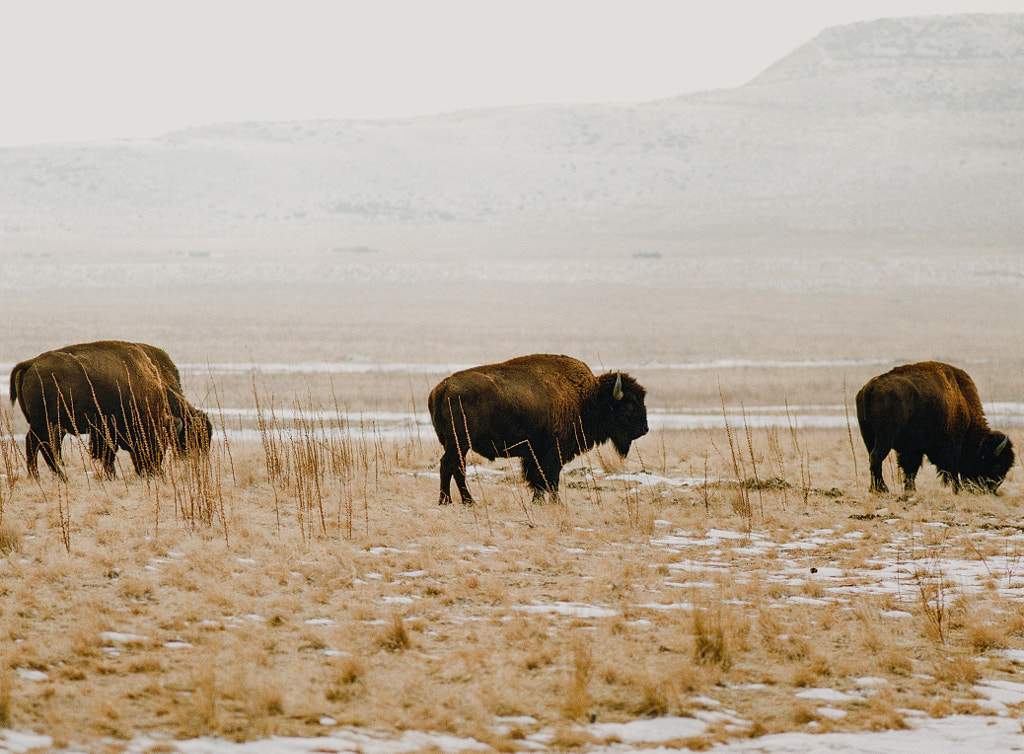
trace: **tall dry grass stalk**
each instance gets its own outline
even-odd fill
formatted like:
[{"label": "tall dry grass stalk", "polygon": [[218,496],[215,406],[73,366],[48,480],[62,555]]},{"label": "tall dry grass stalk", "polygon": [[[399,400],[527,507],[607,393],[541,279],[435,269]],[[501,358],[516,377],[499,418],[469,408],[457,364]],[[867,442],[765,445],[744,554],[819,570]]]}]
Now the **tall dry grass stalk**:
[{"label": "tall dry grass stalk", "polygon": [[282,501],[290,499],[295,501],[295,517],[303,540],[340,534],[348,538],[354,537],[358,502],[362,503],[364,530],[369,528],[369,504],[385,478],[394,473],[394,459],[409,455],[415,446],[415,437],[411,435],[403,440],[387,441],[377,421],[368,420],[362,415],[355,419],[341,407],[336,394],[332,394],[333,406],[326,409],[315,401],[311,392],[293,399],[288,422],[280,420],[273,399],[262,395],[253,379],[252,388],[256,408],[255,417],[268,481],[274,497],[275,518],[279,531],[283,520]]},{"label": "tall dry grass stalk", "polygon": [[0,727],[6,728],[12,725],[13,722],[11,713],[12,707],[12,683],[11,672],[6,655],[0,655]]},{"label": "tall dry grass stalk", "polygon": [[269,480],[272,486],[286,481],[286,469],[285,460],[287,456],[281,451],[279,433],[270,431],[271,426],[277,427],[276,417],[274,415],[272,401],[269,410],[269,420],[258,390],[254,373],[252,377],[252,393],[255,406],[257,425],[265,457],[265,464]]},{"label": "tall dry grass stalk", "polygon": [[748,486],[745,482],[746,476],[742,458],[742,451],[738,451],[729,420],[721,387],[719,382],[719,394],[724,425],[729,448],[733,472],[736,480],[736,496],[733,506],[734,511],[745,519],[749,528],[752,522],[752,508],[750,503],[749,490]]},{"label": "tall dry grass stalk", "polygon": [[778,482],[775,486],[782,491],[783,495],[782,504],[782,510],[785,511],[788,507],[788,492],[790,485],[787,478],[784,455],[782,449],[779,437],[779,431],[777,427],[769,427],[766,431],[766,440],[769,452],[769,456],[774,460],[776,468],[776,478]]},{"label": "tall dry grass stalk", "polygon": [[0,467],[3,473],[3,479],[0,483],[0,524],[3,523],[5,499],[11,496],[20,475],[20,452],[15,441],[11,415],[6,406],[0,404]]},{"label": "tall dry grass stalk", "polygon": [[62,544],[64,545],[66,551],[70,553],[71,549],[71,528],[72,524],[71,515],[71,494],[67,480],[60,480],[57,485],[56,492],[57,512]]},{"label": "tall dry grass stalk", "polygon": [[579,722],[586,719],[592,704],[590,689],[591,681],[596,665],[589,642],[578,637],[571,645],[571,656],[568,668],[568,678],[565,691],[565,704],[563,712],[566,719]]},{"label": "tall dry grass stalk", "polygon": [[[215,403],[217,407],[218,416],[222,417],[220,424],[221,436],[225,453],[228,459],[233,484],[237,486],[237,480],[231,446],[228,436],[225,422],[223,420],[224,413],[220,398],[220,394],[216,380],[212,379],[212,368],[209,382],[212,387]],[[198,440],[198,436],[187,438],[187,444],[190,449],[194,449],[199,447]],[[194,432],[198,432],[198,427],[196,427]]]},{"label": "tall dry grass stalk", "polygon": [[794,422],[787,399],[785,403],[786,417],[789,430],[792,448],[798,458],[800,477],[800,486],[802,494],[802,501],[805,507],[807,505],[811,489],[811,468],[809,451],[801,446],[796,424]]},{"label": "tall dry grass stalk", "polygon": [[732,662],[726,637],[726,631],[723,619],[722,607],[719,603],[713,610],[695,605],[692,614],[694,642],[694,662],[699,665],[715,665],[727,670]]},{"label": "tall dry grass stalk", "polygon": [[752,431],[747,419],[744,405],[741,401],[741,410],[750,461],[752,472],[753,485],[758,493],[760,512],[762,519],[764,518],[764,487],[758,475],[757,458],[754,448]]},{"label": "tall dry grass stalk", "polygon": [[917,589],[918,604],[924,617],[928,632],[937,643],[945,646],[948,642],[950,609],[947,582],[937,553],[930,559],[928,567],[915,569],[912,577]]},{"label": "tall dry grass stalk", "polygon": [[[154,536],[158,535],[160,529],[161,491],[165,486],[170,487],[174,516],[190,531],[210,528],[219,520],[225,541],[230,537],[225,509],[225,475],[222,460],[225,456],[231,458],[230,443],[223,425],[223,411],[218,413],[223,441],[208,449],[204,448],[198,424],[189,422],[185,425],[184,452],[171,454],[171,461],[165,461],[159,481],[154,480],[149,486],[153,500],[154,520]],[[230,476],[233,487],[237,485],[232,463],[229,459]]]},{"label": "tall dry grass stalk", "polygon": [[843,383],[843,397],[844,409],[846,421],[847,435],[849,442],[854,469],[855,478],[859,480],[858,459],[852,429],[852,424],[850,415],[849,404],[847,393],[847,383],[844,376]]}]

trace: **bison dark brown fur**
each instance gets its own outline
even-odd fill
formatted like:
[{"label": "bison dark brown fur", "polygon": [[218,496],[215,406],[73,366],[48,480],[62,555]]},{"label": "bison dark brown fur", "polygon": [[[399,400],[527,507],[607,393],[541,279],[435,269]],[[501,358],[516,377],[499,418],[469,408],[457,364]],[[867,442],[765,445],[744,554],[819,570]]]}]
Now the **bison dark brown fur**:
[{"label": "bison dark brown fur", "polygon": [[457,372],[441,381],[431,392],[427,400],[432,422],[444,450],[440,463],[440,504],[451,503],[450,482],[454,476],[463,503],[472,504],[472,497],[465,481],[465,458],[470,449],[489,460],[499,457],[518,457],[535,501],[542,500],[546,491],[557,497],[561,468],[567,461],[609,439],[621,456],[626,456],[633,441],[648,432],[644,389],[629,375],[614,371],[596,377],[585,363],[568,356],[537,354]]},{"label": "bison dark brown fur", "polygon": [[37,476],[37,453],[42,452],[46,464],[62,478],[61,444],[65,434],[90,434],[90,454],[102,463],[106,475],[114,476],[116,450],[128,449],[137,473],[150,474],[158,472],[166,446],[172,443],[180,450],[208,450],[212,427],[207,416],[190,405],[182,396],[177,368],[164,351],[153,346],[117,341],[105,341],[74,345],[50,351],[16,365],[11,374],[10,391],[12,402],[17,400],[30,425],[26,437],[26,458],[29,474]]},{"label": "bison dark brown fur", "polygon": [[[176,419],[173,443],[176,452],[181,458],[195,452],[202,454],[208,452],[212,438],[212,423],[207,414],[195,408],[184,397],[178,368],[164,349],[149,344],[118,341],[98,341],[67,346],[56,350],[74,355],[87,361],[100,354],[111,353],[131,354],[136,347],[142,350],[156,368],[164,384],[170,413]],[[102,461],[102,450],[91,435],[90,440],[90,452],[93,458]]]},{"label": "bison dark brown fur", "polygon": [[891,450],[896,450],[897,463],[903,474],[905,493],[915,490],[915,478],[925,456],[934,464],[943,483],[949,484],[956,493],[964,486],[994,493],[1013,465],[1014,455],[1011,442],[1005,434],[991,430],[986,421],[976,387],[965,371],[936,361],[899,366],[868,381],[856,396],[858,424],[870,457],[871,491],[880,493],[889,491],[882,476],[882,463]]}]

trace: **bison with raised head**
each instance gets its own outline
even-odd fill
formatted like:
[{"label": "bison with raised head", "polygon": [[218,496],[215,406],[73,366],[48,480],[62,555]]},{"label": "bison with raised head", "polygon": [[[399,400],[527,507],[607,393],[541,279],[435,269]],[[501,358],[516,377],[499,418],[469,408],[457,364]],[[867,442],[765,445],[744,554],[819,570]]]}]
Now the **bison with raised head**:
[{"label": "bison with raised head", "polygon": [[440,463],[440,504],[451,504],[450,483],[454,476],[463,504],[473,503],[466,481],[465,458],[470,449],[488,459],[518,457],[535,501],[542,501],[547,491],[556,499],[562,465],[600,443],[610,440],[620,455],[626,456],[633,441],[648,432],[644,389],[629,375],[614,371],[596,377],[585,363],[567,356],[538,354],[460,371],[442,380],[429,394],[428,405],[432,422],[444,450]]},{"label": "bison with raised head", "polygon": [[1005,434],[990,429],[986,421],[976,386],[965,371],[940,362],[923,362],[897,367],[868,381],[855,397],[859,427],[870,457],[871,491],[881,493],[889,491],[882,476],[882,463],[891,450],[895,450],[898,465],[903,474],[904,492],[915,490],[915,478],[925,455],[935,467],[942,481],[958,493],[962,486],[994,493],[1014,463],[1014,454],[1010,440]]},{"label": "bison with raised head", "polygon": [[158,472],[167,446],[174,445],[181,451],[193,448],[203,453],[209,447],[211,428],[208,418],[182,398],[177,370],[165,352],[152,346],[118,341],[107,341],[70,346],[45,353],[16,365],[11,373],[10,392],[12,402],[17,401],[30,426],[26,435],[26,458],[29,475],[38,476],[37,456],[40,451],[47,465],[63,478],[61,446],[65,434],[90,434],[90,454],[102,463],[105,474],[114,476],[117,449],[128,449],[137,473],[146,475]]}]

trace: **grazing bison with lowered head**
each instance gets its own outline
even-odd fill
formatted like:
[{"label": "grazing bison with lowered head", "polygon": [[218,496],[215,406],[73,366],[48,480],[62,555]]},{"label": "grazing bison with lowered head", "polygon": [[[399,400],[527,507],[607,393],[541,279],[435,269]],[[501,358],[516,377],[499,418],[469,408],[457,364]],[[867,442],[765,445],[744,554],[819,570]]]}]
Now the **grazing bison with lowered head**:
[{"label": "grazing bison with lowered head", "polygon": [[[106,341],[70,346],[45,353],[16,365],[11,373],[10,392],[12,402],[17,400],[29,424],[26,440],[26,461],[30,475],[38,476],[37,454],[41,451],[48,466],[64,479],[60,446],[66,434],[90,434],[90,455],[101,461],[106,475],[114,476],[116,451],[120,448],[128,450],[137,473],[147,475],[159,471],[167,445],[203,450],[209,447],[209,419],[181,398],[177,370],[164,352],[151,346],[117,341]],[[167,360],[161,369],[156,362]]]},{"label": "grazing bison with lowered head", "polygon": [[[120,354],[130,358],[135,346],[142,350],[157,370],[164,384],[169,410],[175,421],[176,430],[173,436],[173,443],[176,453],[181,457],[194,453],[206,453],[209,449],[212,437],[212,423],[207,414],[195,408],[184,397],[178,368],[164,349],[144,343],[132,343],[121,341],[99,341],[66,346],[57,350],[77,357],[87,361],[109,353]],[[101,450],[90,436],[90,449],[92,457],[102,461]]]},{"label": "grazing bison with lowered head", "polygon": [[978,392],[971,378],[961,369],[940,362],[924,362],[897,367],[868,381],[855,397],[859,427],[870,457],[871,491],[882,493],[889,491],[882,476],[882,463],[891,450],[896,450],[898,465],[903,473],[905,493],[915,490],[915,478],[925,455],[934,464],[943,483],[950,485],[955,493],[963,486],[994,493],[1014,463],[1014,454],[1010,440],[1005,434],[990,429],[985,419]]},{"label": "grazing bison with lowered head", "polygon": [[633,441],[648,432],[644,389],[629,375],[614,371],[596,377],[585,363],[568,356],[537,354],[457,372],[441,381],[429,394],[428,406],[435,431],[444,449],[440,464],[440,504],[451,504],[450,483],[453,476],[465,505],[473,502],[465,478],[465,458],[470,449],[491,461],[497,457],[520,457],[526,482],[532,487],[534,501],[542,501],[547,491],[556,499],[562,465],[598,444],[610,439],[619,454],[625,457]]}]

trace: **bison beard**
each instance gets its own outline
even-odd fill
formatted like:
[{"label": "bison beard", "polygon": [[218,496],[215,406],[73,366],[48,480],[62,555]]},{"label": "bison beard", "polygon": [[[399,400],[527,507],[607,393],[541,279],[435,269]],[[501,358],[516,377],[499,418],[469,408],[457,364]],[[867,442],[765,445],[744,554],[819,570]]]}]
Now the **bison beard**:
[{"label": "bison beard", "polygon": [[882,476],[882,463],[891,450],[895,450],[898,464],[903,474],[905,493],[915,490],[915,478],[925,456],[936,466],[942,482],[958,493],[962,486],[994,493],[1013,465],[1014,455],[1011,442],[1004,434],[989,429],[975,385],[964,370],[938,362],[923,362],[898,367],[868,381],[856,396],[858,424],[870,458],[871,492],[882,493],[889,491]]},{"label": "bison beard", "polygon": [[444,450],[440,463],[440,504],[451,504],[450,481],[454,478],[464,504],[473,503],[465,478],[465,459],[470,449],[491,461],[498,457],[519,457],[535,501],[542,501],[546,491],[556,498],[563,464],[600,443],[610,440],[618,453],[625,457],[634,440],[648,431],[643,388],[629,375],[613,372],[596,377],[582,361],[566,356],[538,354],[461,371],[441,381],[431,392],[427,401],[433,425]]}]

